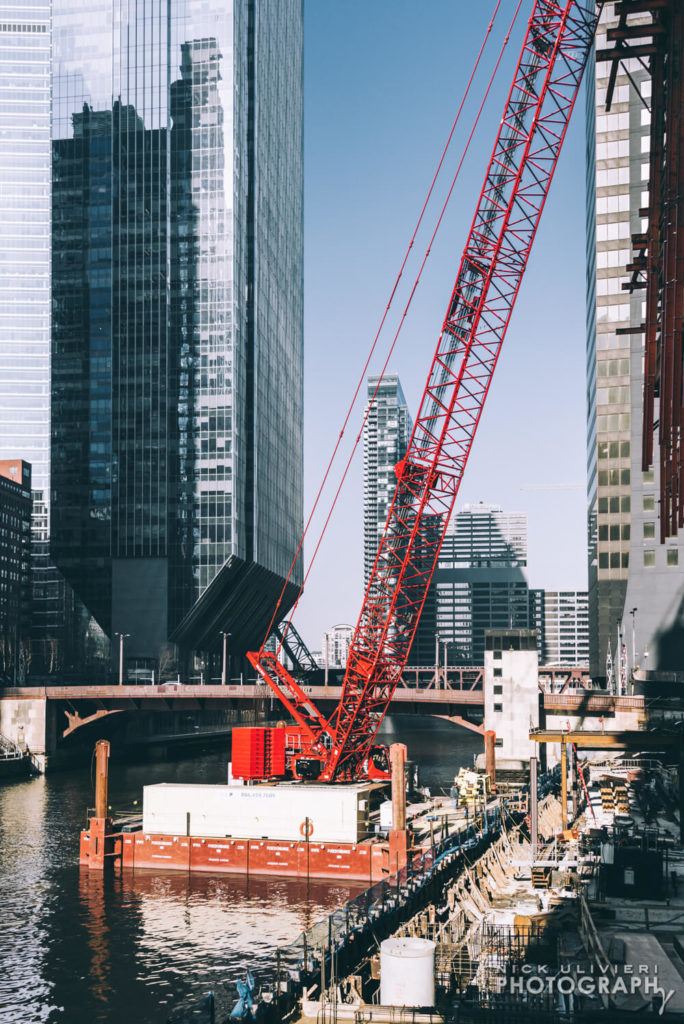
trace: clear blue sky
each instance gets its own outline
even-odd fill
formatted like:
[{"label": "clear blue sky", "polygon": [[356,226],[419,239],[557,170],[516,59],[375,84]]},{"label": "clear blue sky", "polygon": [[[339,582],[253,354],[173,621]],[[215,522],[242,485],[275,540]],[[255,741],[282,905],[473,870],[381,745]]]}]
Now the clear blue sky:
[{"label": "clear blue sky", "polygon": [[[494,5],[493,0],[305,0],[305,503],[308,511],[376,327]],[[584,202],[584,99],[581,95],[460,493],[459,504],[480,499],[529,513],[530,585],[555,589],[586,588]],[[493,141],[531,4],[525,2],[502,68],[390,369],[399,374],[412,411],[416,410]],[[356,622],[362,594],[362,463],[360,450],[295,619],[310,647],[318,649],[322,632],[335,622]],[[495,31],[448,160],[450,178],[516,3],[503,0]],[[364,404],[358,403],[349,439],[358,431]],[[311,555],[314,530],[305,549]]]}]

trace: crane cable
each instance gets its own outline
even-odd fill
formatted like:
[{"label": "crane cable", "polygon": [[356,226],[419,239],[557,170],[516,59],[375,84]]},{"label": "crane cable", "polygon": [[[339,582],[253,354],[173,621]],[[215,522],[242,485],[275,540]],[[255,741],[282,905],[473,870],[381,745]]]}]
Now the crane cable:
[{"label": "crane cable", "polygon": [[[497,0],[447,139],[444,146],[397,276],[394,282],[387,305],[368,353],[336,443],[294,556],[262,644],[263,649],[277,619],[277,615],[329,476],[377,345],[424,217],[454,135],[501,5],[501,0]],[[485,106],[498,72],[521,8],[523,0],[519,0],[515,10],[464,147],[404,309],[371,397],[366,406],[360,427],[348,458],[305,574],[298,596],[291,610],[290,619],[294,616],[306,584],[362,437],[365,425],[399,338],[436,237],[441,225]],[[282,650],[282,639],[277,649],[277,656]]]},{"label": "crane cable", "polygon": [[412,287],[398,326],[389,348],[374,392],[366,407],[359,431],[343,471],[329,511],[324,523],[305,575],[300,593],[292,608],[290,618],[294,616],[303,592],[303,588],[307,581],[353,461],[354,456],[363,436],[363,432],[380,384],[383,379],[401,333],[435,240],[443,220],[482,113],[498,71],[516,19],[524,0],[519,0],[512,23],[503,45],[479,108],[469,136],[452,180],[425,253]]},{"label": "crane cable", "polygon": [[[278,611],[282,604],[286,590],[302,551],[304,543],[350,420],[372,358],[396,295],[401,280],[449,149],[485,49],[493,28],[502,0],[497,0],[458,108],[439,158],[438,162],[390,293],[386,306],[367,355],[332,453],[330,457],[298,545],[262,643],[263,648],[277,620]],[[308,576],[307,572],[297,599],[297,604]],[[282,639],[276,653],[280,654],[282,647]]]}]

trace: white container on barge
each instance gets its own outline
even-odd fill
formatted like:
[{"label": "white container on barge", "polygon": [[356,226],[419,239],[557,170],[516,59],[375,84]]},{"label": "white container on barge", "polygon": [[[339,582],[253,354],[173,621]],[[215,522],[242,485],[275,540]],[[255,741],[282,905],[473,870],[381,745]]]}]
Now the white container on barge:
[{"label": "white container on barge", "polygon": [[370,812],[382,799],[382,785],[368,783],[326,785],[306,783],[278,783],[253,785],[160,784],[145,786],[143,792],[143,831],[150,834],[185,835],[200,837],[227,837],[300,841],[308,836],[310,842],[357,843],[371,835]]}]

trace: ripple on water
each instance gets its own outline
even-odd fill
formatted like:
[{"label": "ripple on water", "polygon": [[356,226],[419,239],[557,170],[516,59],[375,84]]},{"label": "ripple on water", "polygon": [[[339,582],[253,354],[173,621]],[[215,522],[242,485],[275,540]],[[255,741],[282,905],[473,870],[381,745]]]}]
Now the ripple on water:
[{"label": "ripple on water", "polygon": [[[92,798],[89,769],[0,786],[0,901],[4,921],[0,933],[0,1022],[7,1024],[162,1024],[178,999],[201,994],[247,967],[268,966],[277,947],[292,942],[297,935],[360,889],[352,885],[267,878],[141,873],[105,877],[80,871],[76,861],[78,833]],[[481,741],[470,733],[424,722],[407,730],[403,719],[390,722],[391,736],[408,742],[410,755],[424,762],[429,783],[447,786],[460,763],[470,763]],[[115,807],[130,807],[148,781],[225,781],[226,755],[215,753],[199,758],[154,765],[111,765],[110,795]]]}]

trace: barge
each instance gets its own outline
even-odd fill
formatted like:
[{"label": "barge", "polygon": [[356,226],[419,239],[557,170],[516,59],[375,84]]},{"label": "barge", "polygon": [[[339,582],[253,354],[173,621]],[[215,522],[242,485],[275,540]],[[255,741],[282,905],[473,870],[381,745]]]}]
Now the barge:
[{"label": "barge", "polygon": [[[247,785],[234,781],[226,785],[156,785],[144,787],[142,819],[115,820],[108,814],[108,742],[103,740],[96,745],[96,806],[80,836],[79,864],[96,871],[113,864],[122,869],[272,875],[297,878],[344,879],[370,884],[396,873],[434,841],[434,823],[427,824],[429,805],[408,809],[411,827],[407,827],[405,776],[406,748],[400,744],[393,745],[391,792],[387,783],[371,782],[328,785],[298,781]],[[442,813],[440,819],[441,835],[455,822]]]}]

